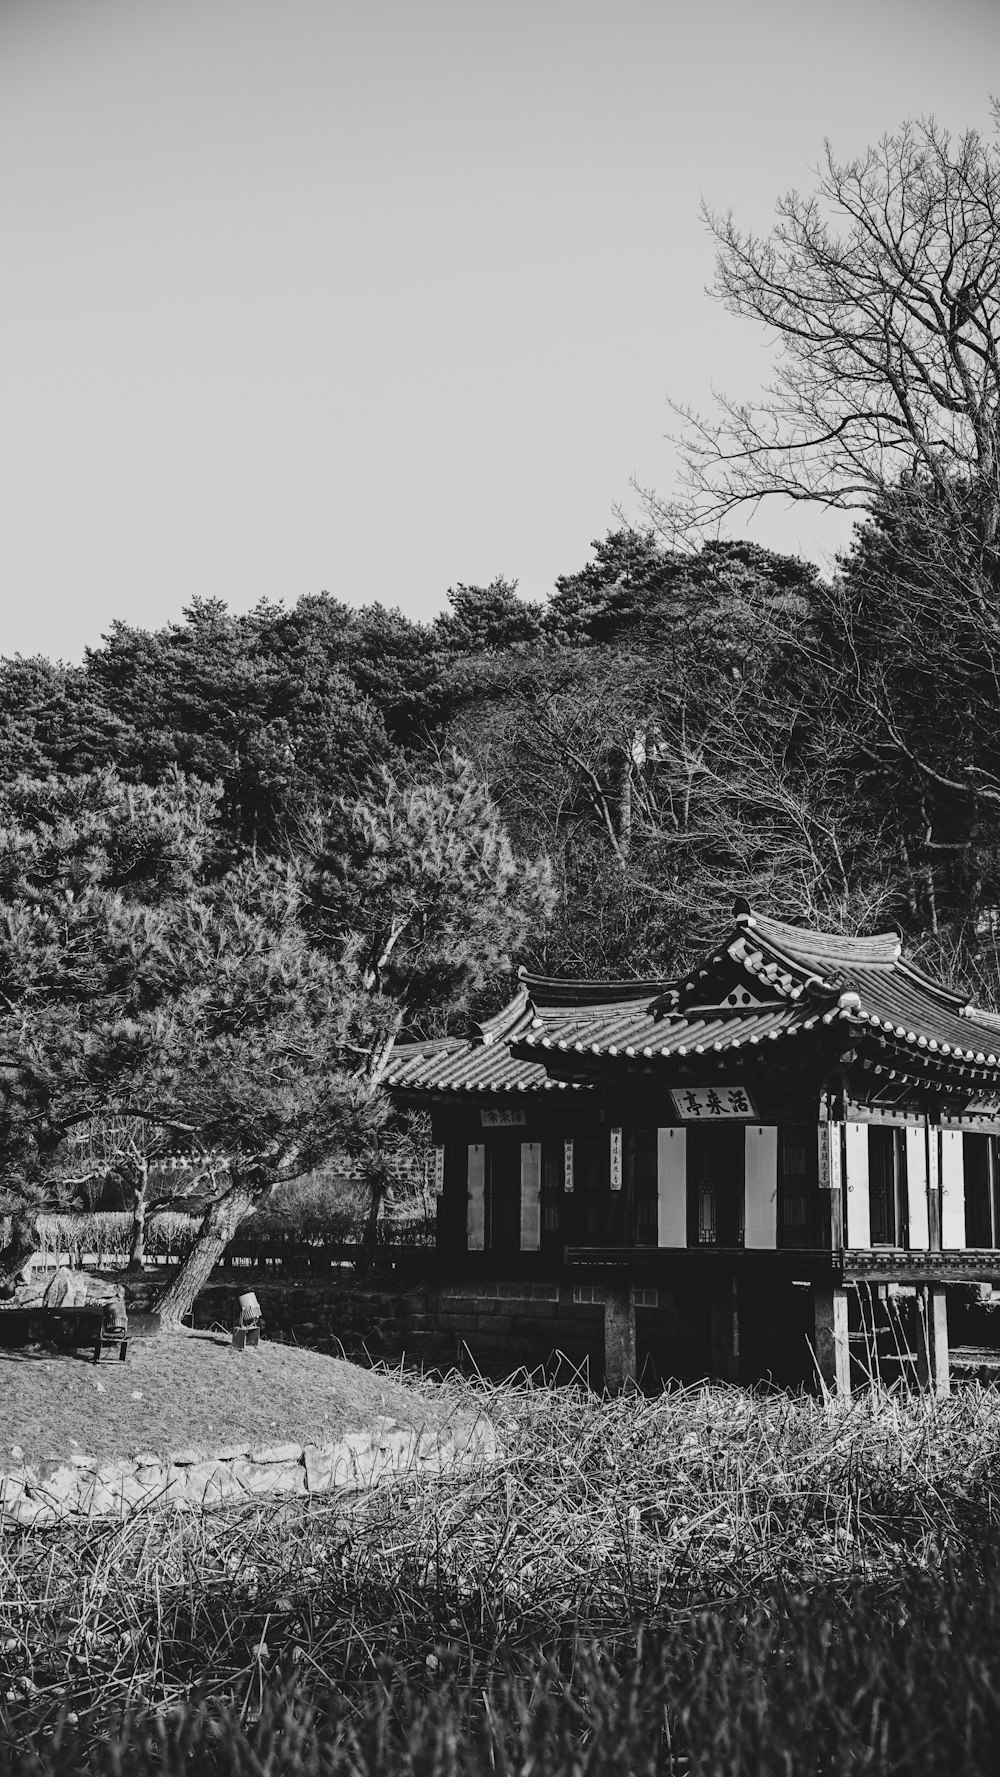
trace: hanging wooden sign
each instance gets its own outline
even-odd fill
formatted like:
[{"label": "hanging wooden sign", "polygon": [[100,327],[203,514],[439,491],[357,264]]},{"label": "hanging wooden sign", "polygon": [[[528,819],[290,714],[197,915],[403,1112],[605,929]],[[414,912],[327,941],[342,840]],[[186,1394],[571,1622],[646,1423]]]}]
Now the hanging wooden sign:
[{"label": "hanging wooden sign", "polygon": [[523,1109],[482,1109],[481,1114],[481,1123],[483,1128],[512,1128],[525,1127],[526,1117]]},{"label": "hanging wooden sign", "polygon": [[568,1194],[572,1194],[574,1187],[574,1144],[572,1139],[566,1139],[564,1143],[564,1191]]},{"label": "hanging wooden sign", "polygon": [[742,1086],[721,1086],[671,1089],[669,1094],[680,1121],[709,1123],[714,1121],[735,1120],[759,1122],[758,1112],[749,1092]]},{"label": "hanging wooden sign", "polygon": [[841,1155],[841,1125],[837,1123],[820,1124],[818,1131],[818,1180],[819,1188],[840,1192],[842,1180]]},{"label": "hanging wooden sign", "polygon": [[610,1188],[614,1193],[622,1190],[622,1128],[612,1128],[610,1132]]}]

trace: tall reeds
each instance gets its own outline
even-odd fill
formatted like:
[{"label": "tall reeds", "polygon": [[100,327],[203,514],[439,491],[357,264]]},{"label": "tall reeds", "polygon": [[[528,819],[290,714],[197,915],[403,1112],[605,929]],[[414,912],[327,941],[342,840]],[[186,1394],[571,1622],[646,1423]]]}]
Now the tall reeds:
[{"label": "tall reeds", "polygon": [[[442,1480],[407,1474],[368,1493],[222,1508],[199,1516],[153,1512],[121,1524],[95,1523],[32,1536],[10,1534],[0,1546],[0,1630],[8,1727],[36,1739],[67,1703],[92,1732],[110,1731],[128,1705],[146,1713],[185,1706],[191,1695],[248,1719],[291,1683],[306,1700],[377,1690],[390,1666],[394,1683],[426,1690],[459,1669],[478,1695],[503,1670],[540,1673],[546,1660],[563,1670],[577,1648],[599,1642],[609,1660],[628,1662],[638,1626],[663,1643],[698,1621],[781,1626],[789,1598],[889,1598],[903,1584],[931,1583],[945,1561],[974,1562],[997,1525],[1000,1395],[973,1387],[948,1401],[873,1393],[843,1405],[710,1387],[600,1401],[580,1388],[535,1386],[528,1377],[497,1388],[454,1376],[433,1390],[456,1407],[485,1409],[498,1429],[501,1460]],[[786,1659],[787,1645],[775,1628],[774,1660]]]}]

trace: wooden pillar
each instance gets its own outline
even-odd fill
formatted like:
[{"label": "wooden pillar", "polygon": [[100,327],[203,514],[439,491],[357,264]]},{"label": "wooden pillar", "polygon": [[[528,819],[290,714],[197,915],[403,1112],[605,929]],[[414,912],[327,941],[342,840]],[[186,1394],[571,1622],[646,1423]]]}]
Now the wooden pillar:
[{"label": "wooden pillar", "polygon": [[847,1398],[851,1392],[851,1383],[848,1326],[848,1301],[846,1288],[820,1283],[814,1287],[814,1324],[815,1332],[814,1351],[821,1381],[825,1389],[838,1398]]},{"label": "wooden pillar", "polygon": [[605,1302],[605,1355],[604,1370],[605,1388],[612,1393],[622,1392],[628,1385],[635,1383],[637,1374],[635,1306],[635,1291],[630,1282],[608,1286]]},{"label": "wooden pillar", "polygon": [[922,1285],[918,1299],[917,1362],[918,1380],[938,1398],[946,1398],[950,1393],[950,1363],[946,1288],[941,1282]]},{"label": "wooden pillar", "polygon": [[709,1324],[710,1363],[712,1375],[724,1381],[739,1382],[740,1368],[738,1279],[734,1272],[713,1277],[710,1285]]}]

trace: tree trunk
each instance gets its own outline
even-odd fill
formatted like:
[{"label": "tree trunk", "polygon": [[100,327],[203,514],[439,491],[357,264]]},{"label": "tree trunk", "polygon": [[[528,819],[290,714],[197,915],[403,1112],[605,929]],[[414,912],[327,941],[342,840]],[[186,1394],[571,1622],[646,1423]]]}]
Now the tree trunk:
[{"label": "tree trunk", "polygon": [[632,833],[632,775],[633,761],[629,749],[624,747],[620,750],[619,773],[617,788],[617,836],[622,860],[627,862],[630,854]]},{"label": "tree trunk", "polygon": [[360,1269],[364,1275],[373,1269],[376,1258],[379,1216],[388,1183],[388,1175],[376,1138],[376,1147],[365,1167],[365,1177],[368,1190],[368,1202],[360,1255]]},{"label": "tree trunk", "polygon": [[246,1215],[269,1195],[271,1187],[258,1182],[247,1181],[235,1184],[208,1209],[191,1251],[183,1261],[176,1275],[153,1305],[164,1327],[179,1328],[184,1315],[191,1311],[196,1297],[208,1282],[211,1272]]},{"label": "tree trunk", "polygon": [[139,1176],[134,1188],[133,1214],[129,1262],[127,1268],[129,1272],[137,1272],[143,1270],[145,1259],[145,1230],[148,1175],[148,1163],[143,1159],[139,1164]]},{"label": "tree trunk", "polygon": [[0,1297],[9,1298],[15,1293],[16,1287],[34,1256],[41,1249],[42,1241],[35,1212],[23,1209],[13,1214],[11,1240],[0,1253]]}]

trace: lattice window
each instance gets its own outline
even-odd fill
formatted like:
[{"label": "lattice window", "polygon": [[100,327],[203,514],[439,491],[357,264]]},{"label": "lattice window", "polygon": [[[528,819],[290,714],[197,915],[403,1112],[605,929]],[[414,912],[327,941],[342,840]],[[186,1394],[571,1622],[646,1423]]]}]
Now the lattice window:
[{"label": "lattice window", "polygon": [[807,1247],[816,1244],[818,1165],[816,1128],[812,1124],[781,1127],[779,1138],[778,1208],[779,1212],[778,1238],[781,1247]]},{"label": "lattice window", "polygon": [[738,1247],[743,1245],[745,1233],[745,1137],[742,1127],[716,1127],[689,1128],[687,1138],[687,1168],[689,1244]]},{"label": "lattice window", "polygon": [[629,1131],[634,1215],[635,1243],[641,1246],[656,1246],[658,1237],[657,1132],[656,1128],[642,1128]]},{"label": "lattice window", "polygon": [[907,1187],[905,1129],[872,1125],[869,1129],[869,1191],[871,1244],[905,1247],[908,1243],[906,1192]]}]

